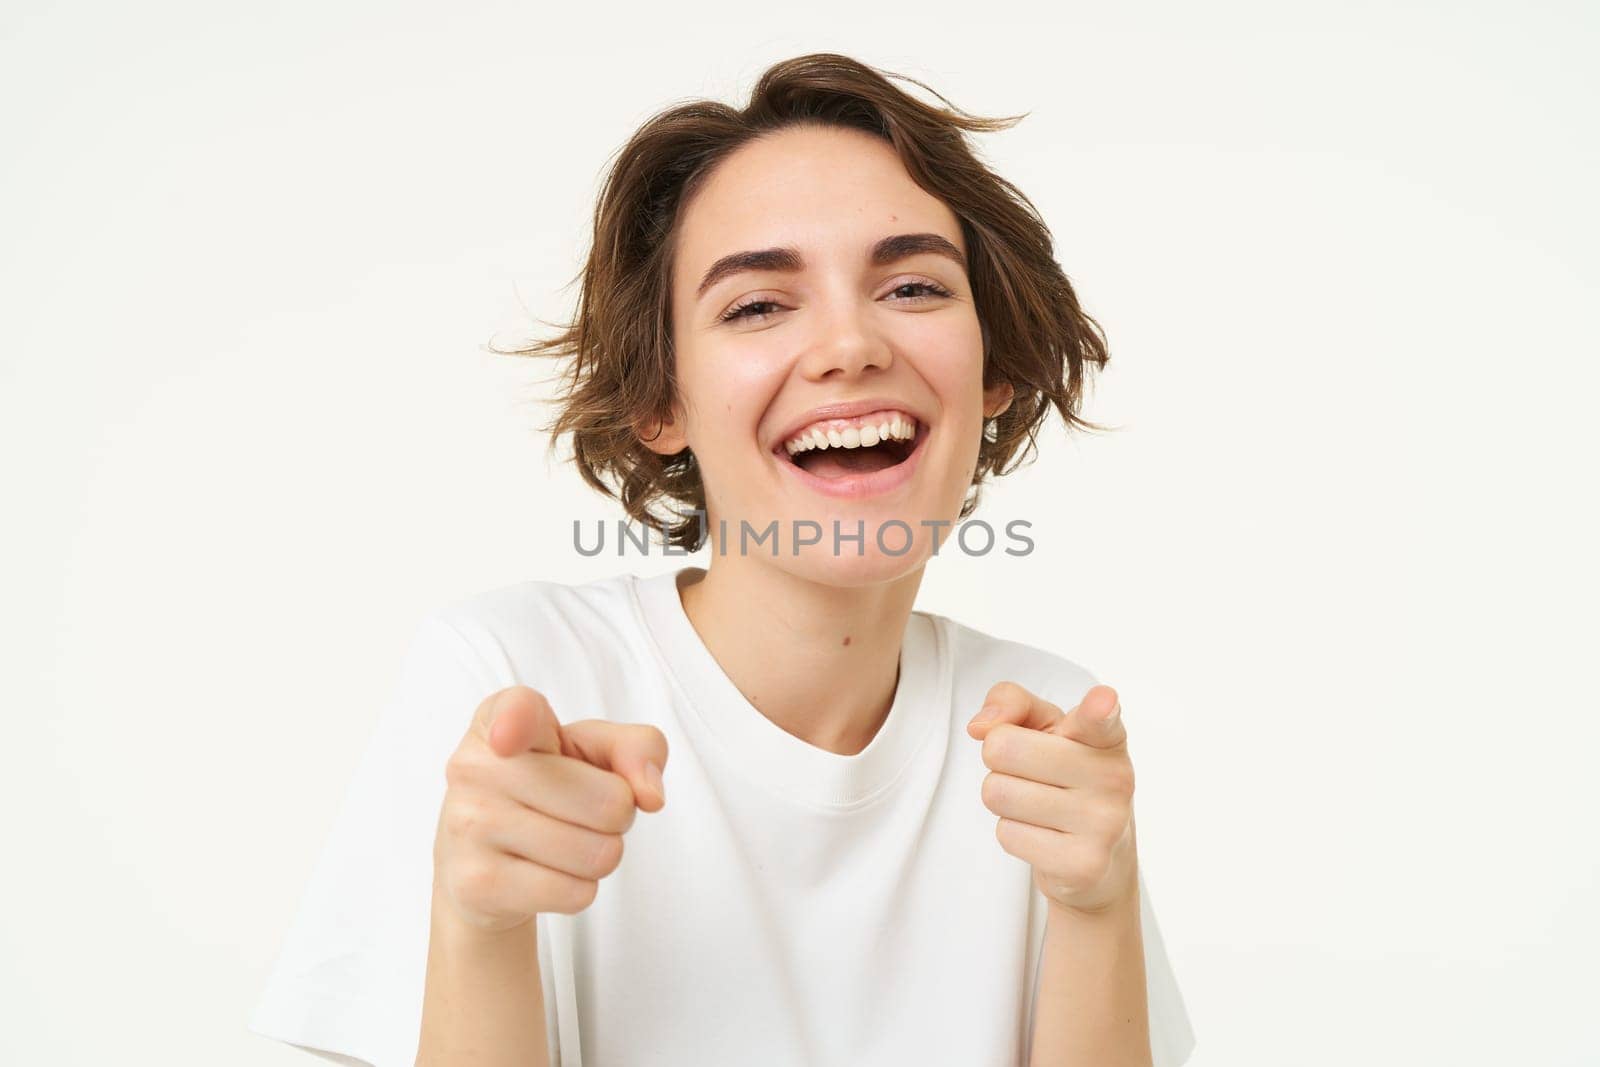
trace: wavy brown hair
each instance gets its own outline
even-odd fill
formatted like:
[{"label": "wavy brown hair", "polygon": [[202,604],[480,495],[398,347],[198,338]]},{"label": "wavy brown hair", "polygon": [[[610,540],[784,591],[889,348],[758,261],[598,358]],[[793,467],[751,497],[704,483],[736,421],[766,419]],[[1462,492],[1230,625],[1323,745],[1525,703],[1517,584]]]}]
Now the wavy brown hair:
[{"label": "wavy brown hair", "polygon": [[[743,109],[701,99],[657,111],[620,149],[599,193],[587,263],[573,280],[582,284],[574,318],[555,336],[510,349],[488,346],[499,354],[555,356],[566,360],[554,421],[544,428],[554,445],[570,433],[574,460],[586,483],[621,502],[630,517],[661,530],[669,545],[694,550],[704,541],[705,490],[691,450],[663,457],[641,443],[641,430],[669,417],[675,396],[671,288],[680,211],[721,161],[755,138],[800,125],[839,126],[868,132],[893,146],[913,181],[949,206],[960,222],[967,249],[967,270],[983,340],[983,387],[1009,382],[1014,392],[1010,407],[986,424],[973,483],[959,516],[971,515],[986,476],[1006,474],[1034,457],[1039,429],[1053,407],[1070,429],[1105,430],[1079,415],[1087,373],[1109,361],[1102,328],[1081,307],[1071,282],[1053,257],[1051,234],[1029,198],[978,160],[964,133],[1006,130],[1027,115],[987,118],[963,112],[921,81],[872,67],[840,54],[816,53],[781,61],[763,72]],[[917,85],[942,101],[943,107],[923,102],[891,83],[891,77]]]}]

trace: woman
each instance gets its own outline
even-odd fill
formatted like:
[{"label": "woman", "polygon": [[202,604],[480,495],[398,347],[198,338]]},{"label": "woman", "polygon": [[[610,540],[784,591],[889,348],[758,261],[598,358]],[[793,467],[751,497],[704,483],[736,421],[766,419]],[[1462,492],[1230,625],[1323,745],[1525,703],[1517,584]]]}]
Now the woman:
[{"label": "woman", "polygon": [[975,160],[961,133],[1010,125],[919,102],[862,63],[827,53],[778,63],[761,78],[746,109],[694,103],[653,116],[622,150],[603,190],[578,315],[560,336],[517,351],[568,359],[556,437],[570,435],[581,473],[681,551],[710,546],[711,565],[572,585],[534,580],[440,607],[425,620],[252,1026],[265,1035],[372,1064],[972,1064],[1181,1064],[1194,1042],[1137,867],[1132,768],[1115,692],[1068,659],[912,609],[924,568],[975,505],[979,483],[1025,457],[1052,408],[1074,427],[1086,371],[1107,357],[1027,199]]}]

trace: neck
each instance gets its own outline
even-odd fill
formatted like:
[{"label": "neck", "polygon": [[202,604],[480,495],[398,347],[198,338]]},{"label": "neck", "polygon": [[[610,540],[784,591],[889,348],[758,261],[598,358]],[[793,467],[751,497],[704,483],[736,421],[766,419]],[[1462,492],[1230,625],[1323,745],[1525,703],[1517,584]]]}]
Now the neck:
[{"label": "neck", "polygon": [[787,732],[816,747],[843,755],[855,755],[868,745],[888,716],[898,682],[899,653],[924,568],[889,582],[857,587],[839,587],[815,583],[749,557],[719,556],[707,571],[692,567],[678,582],[685,613],[707,648],[737,688],[758,711]]}]

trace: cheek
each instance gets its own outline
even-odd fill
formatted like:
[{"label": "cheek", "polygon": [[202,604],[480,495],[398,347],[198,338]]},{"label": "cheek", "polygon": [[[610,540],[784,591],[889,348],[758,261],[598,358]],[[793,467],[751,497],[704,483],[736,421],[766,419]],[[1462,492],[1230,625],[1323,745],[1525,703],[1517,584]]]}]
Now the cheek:
[{"label": "cheek", "polygon": [[981,447],[983,401],[981,339],[974,324],[970,347],[952,348],[947,342],[932,361],[925,361],[922,373],[940,401],[941,451],[944,458],[945,474],[941,480],[952,494],[962,495],[970,481]]},{"label": "cheek", "polygon": [[975,314],[966,314],[907,316],[916,320],[916,333],[904,342],[915,355],[914,363],[939,396],[942,404],[957,409],[981,404],[981,381],[983,369],[983,344],[981,328]]},{"label": "cheek", "polygon": [[767,399],[774,395],[783,378],[784,368],[780,359],[762,359],[758,353],[751,353],[743,358],[732,357],[719,361],[716,373],[717,381],[714,388],[721,402],[719,409],[724,415],[737,415],[742,412],[750,416],[751,423],[760,416],[766,405]]},{"label": "cheek", "polygon": [[924,362],[923,374],[939,399],[941,421],[953,432],[951,436],[963,439],[981,432],[983,400],[982,361],[978,349],[957,351],[947,350],[934,354],[933,360]]},{"label": "cheek", "polygon": [[703,467],[720,467],[731,460],[737,463],[740,450],[747,452],[756,435],[760,419],[780,377],[775,362],[727,353],[713,355],[708,353],[680,372],[679,388],[689,408],[690,438]]}]

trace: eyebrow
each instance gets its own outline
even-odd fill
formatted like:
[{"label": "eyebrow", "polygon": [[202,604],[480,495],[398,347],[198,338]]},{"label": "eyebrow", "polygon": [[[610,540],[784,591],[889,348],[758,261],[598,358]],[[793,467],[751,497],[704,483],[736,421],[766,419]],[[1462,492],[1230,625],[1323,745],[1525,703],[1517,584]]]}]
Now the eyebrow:
[{"label": "eyebrow", "polygon": [[[799,250],[793,247],[775,247],[762,250],[737,252],[718,258],[705,273],[696,291],[697,300],[718,282],[734,274],[746,271],[798,272],[804,268],[804,262]],[[869,263],[874,266],[884,266],[918,254],[931,253],[946,257],[966,268],[965,258],[957,247],[946,238],[936,233],[896,234],[879,240],[869,250]]]}]

